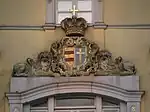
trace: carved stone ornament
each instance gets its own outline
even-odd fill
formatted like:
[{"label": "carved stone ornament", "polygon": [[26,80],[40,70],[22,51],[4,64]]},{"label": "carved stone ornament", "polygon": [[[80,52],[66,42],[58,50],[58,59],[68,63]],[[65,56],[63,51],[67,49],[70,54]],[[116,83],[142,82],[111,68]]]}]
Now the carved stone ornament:
[{"label": "carved stone ornament", "polygon": [[137,106],[133,105],[131,107],[131,112],[136,112],[136,107]]},{"label": "carved stone ornament", "polygon": [[84,37],[84,33],[87,27],[87,24],[84,18],[79,18],[74,17],[70,18],[65,19],[61,22],[62,28],[65,32],[67,36],[62,38],[62,39],[51,44],[50,50],[39,53],[37,57],[34,59],[29,58],[23,63],[17,63],[13,68],[13,76],[44,76],[42,75],[51,76],[73,76],[90,75],[92,74],[96,76],[99,75],[132,75],[136,74],[136,70],[134,65],[130,62],[124,61],[122,57],[113,58],[111,53],[108,50],[102,49],[96,44],[95,43],[90,41]]},{"label": "carved stone ornament", "polygon": [[13,110],[13,112],[20,112],[20,109],[17,107],[16,106]]},{"label": "carved stone ornament", "polygon": [[87,28],[87,23],[85,19],[80,17],[80,18],[75,17],[77,16],[72,16],[72,18],[65,18],[64,21],[63,19],[61,23],[61,27],[65,32],[67,37],[68,36],[84,36],[85,31]]}]

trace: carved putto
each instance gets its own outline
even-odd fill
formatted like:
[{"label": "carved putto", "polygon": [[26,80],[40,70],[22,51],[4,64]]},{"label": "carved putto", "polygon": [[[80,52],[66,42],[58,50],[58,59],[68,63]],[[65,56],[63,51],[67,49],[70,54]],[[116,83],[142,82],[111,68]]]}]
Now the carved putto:
[{"label": "carved putto", "polygon": [[84,33],[86,28],[87,28],[87,24],[84,18],[78,18],[73,16],[72,18],[68,18],[64,19],[61,23],[63,31],[64,29],[67,36],[62,38],[62,39],[52,43],[50,48],[48,51],[40,52],[36,58],[34,59],[29,58],[23,63],[17,63],[13,68],[13,76],[43,76],[43,75],[56,77],[54,76],[70,76],[93,75],[97,76],[100,75],[132,75],[136,74],[136,70],[134,65],[128,61],[124,61],[122,57],[120,56],[114,59],[112,55],[108,50],[102,49],[95,43],[90,41],[84,37]]}]

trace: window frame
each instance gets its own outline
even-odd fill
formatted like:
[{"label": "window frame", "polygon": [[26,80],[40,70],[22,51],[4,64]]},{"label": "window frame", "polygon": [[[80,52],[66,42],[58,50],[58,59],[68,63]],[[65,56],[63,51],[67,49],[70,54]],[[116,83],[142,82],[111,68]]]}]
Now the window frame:
[{"label": "window frame", "polygon": [[[88,1],[91,1],[91,10],[81,11],[80,10],[78,7],[78,3],[76,3],[80,0],[71,0],[72,4],[72,8],[74,4],[75,6],[76,4],[76,8],[79,9],[79,13],[91,12],[89,13],[91,13],[91,19],[92,19],[91,23],[87,23],[90,24],[92,24],[94,22],[93,19],[93,6],[94,8],[93,3],[95,3],[91,0],[87,0],[84,2]],[[68,8],[68,11],[59,11],[58,8],[58,1],[70,1],[68,0],[56,0],[55,5],[55,15],[56,19],[55,17],[56,23],[57,24],[59,25],[61,23],[58,23],[58,14],[61,13],[70,13],[71,16],[72,14],[69,10]],[[85,0],[81,0],[79,1],[83,1]],[[77,14],[78,16],[78,13]]]},{"label": "window frame", "polygon": [[[55,23],[56,25],[60,25],[60,23],[58,23],[58,13],[66,13],[64,12],[68,13],[69,12],[69,8],[68,11],[58,11],[58,7],[57,3],[58,5],[58,0],[56,0],[55,1],[55,16],[54,14],[55,18]],[[60,1],[70,1],[68,0],[59,0]],[[74,3],[74,1],[73,0],[72,1],[72,7]],[[70,12],[70,14],[71,14],[71,13]]]},{"label": "window frame", "polygon": [[[59,112],[63,111],[62,112],[66,111],[73,112],[72,110],[77,110],[77,112],[81,112],[86,110],[88,111],[99,112],[100,110],[102,111],[107,110],[105,111],[109,110],[113,110],[117,112],[122,112],[126,111],[127,105],[126,103],[120,100],[116,100],[113,98],[110,99],[110,97],[105,97],[97,95],[87,95],[83,96],[81,93],[81,95],[79,94],[75,94],[71,96],[67,99],[72,98],[87,98],[87,99],[89,98],[94,100],[94,105],[84,106],[57,106],[56,104],[57,96],[58,95],[54,96],[47,97],[47,106],[38,106],[36,107],[32,106],[32,102],[28,102],[27,104],[24,104],[23,109],[24,111],[22,112],[35,112],[39,110],[43,112]],[[103,105],[103,102],[106,102],[111,103],[116,105],[113,106],[109,105],[107,106]],[[65,94],[61,94],[63,96],[60,98],[64,99],[63,98],[65,99],[66,98]],[[35,100],[41,102],[39,101],[43,99],[41,99],[37,99],[39,100]],[[79,96],[77,97],[73,96],[75,95]],[[44,104],[46,103],[45,101]],[[113,103],[112,101],[113,99]],[[40,102],[39,104],[41,104]]]},{"label": "window frame", "polygon": [[[92,0],[92,23],[89,23],[88,26],[94,26],[94,28],[105,28],[106,26],[103,21],[103,0]],[[46,11],[45,26],[43,27],[51,29],[50,27],[54,27],[53,28],[61,26],[59,25],[61,24],[57,24],[57,17],[56,12],[57,14],[57,9],[56,4],[57,6],[57,0],[46,0]],[[97,13],[98,9],[100,12],[101,13]]]},{"label": "window frame", "polygon": [[[75,95],[77,96],[73,95],[71,96],[67,97],[69,96],[59,96],[55,97],[55,102],[54,100],[55,108],[73,108],[71,107],[79,108],[83,108],[81,107],[87,108],[85,107],[91,108],[95,108],[95,96],[86,95],[88,96],[84,95],[86,96],[79,95]],[[57,104],[57,100],[65,100],[65,99],[69,100],[70,99],[82,99],[80,100],[85,99],[92,99],[93,101],[93,105],[87,105],[73,106],[68,106],[70,105],[66,106],[58,106]]]}]

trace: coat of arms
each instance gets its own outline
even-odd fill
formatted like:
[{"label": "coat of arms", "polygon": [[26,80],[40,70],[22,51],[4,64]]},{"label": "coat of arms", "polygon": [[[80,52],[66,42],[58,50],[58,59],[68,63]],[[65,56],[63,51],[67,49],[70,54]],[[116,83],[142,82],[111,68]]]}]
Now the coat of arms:
[{"label": "coat of arms", "polygon": [[85,63],[86,59],[86,47],[68,47],[64,48],[64,57],[65,61],[68,65],[69,69],[72,69],[74,67],[78,67]]},{"label": "coat of arms", "polygon": [[65,76],[88,75],[92,74],[97,75],[111,75],[115,74],[124,75],[131,75],[136,73],[136,71],[135,67],[132,63],[124,61],[122,57],[118,56],[120,57],[113,59],[112,55],[109,51],[100,49],[100,47],[95,43],[90,41],[84,37],[84,34],[87,27],[87,23],[84,18],[77,18],[76,16],[72,16],[72,18],[66,18],[61,22],[61,26],[64,31],[65,31],[66,35],[67,36],[62,38],[62,39],[52,43],[49,51],[45,51],[38,54],[37,58],[35,59],[28,58],[25,63],[19,63],[15,65],[14,64],[13,72],[13,76],[24,76],[37,75],[41,75],[58,76],[56,75]]}]

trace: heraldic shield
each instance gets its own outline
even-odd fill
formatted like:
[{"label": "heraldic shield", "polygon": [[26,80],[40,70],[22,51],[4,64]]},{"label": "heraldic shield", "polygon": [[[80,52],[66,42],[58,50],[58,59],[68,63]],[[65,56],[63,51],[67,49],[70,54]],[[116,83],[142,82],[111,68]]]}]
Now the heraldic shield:
[{"label": "heraldic shield", "polygon": [[76,47],[65,47],[64,50],[64,59],[67,65],[69,70],[72,70],[74,68],[79,68],[80,67],[86,62],[87,50],[86,46],[78,47],[74,46]]}]

